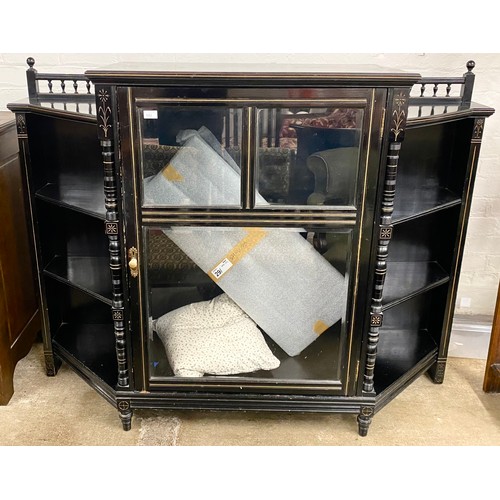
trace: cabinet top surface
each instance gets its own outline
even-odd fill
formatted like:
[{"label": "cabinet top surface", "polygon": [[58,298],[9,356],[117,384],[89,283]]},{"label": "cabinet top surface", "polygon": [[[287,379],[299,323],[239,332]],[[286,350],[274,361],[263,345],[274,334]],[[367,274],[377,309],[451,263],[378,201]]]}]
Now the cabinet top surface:
[{"label": "cabinet top surface", "polygon": [[339,83],[347,85],[360,84],[412,84],[421,78],[420,74],[385,68],[373,65],[364,65],[294,64],[259,64],[237,63],[224,64],[206,63],[154,63],[131,62],[120,63],[97,69],[85,71],[86,76],[94,82],[149,84],[173,81],[192,80],[205,80],[241,83],[260,83],[265,82],[271,85],[279,81],[293,83],[301,82],[305,83],[309,82]]}]

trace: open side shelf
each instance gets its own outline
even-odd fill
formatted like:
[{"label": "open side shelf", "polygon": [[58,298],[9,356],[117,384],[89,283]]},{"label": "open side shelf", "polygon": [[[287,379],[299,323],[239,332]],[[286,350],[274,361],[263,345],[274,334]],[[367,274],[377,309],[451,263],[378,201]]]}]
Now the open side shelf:
[{"label": "open side shelf", "polygon": [[118,375],[116,349],[116,342],[110,308],[108,304],[68,282],[46,276],[45,283],[45,288],[47,292],[48,318],[53,342],[58,348],[64,351],[65,357],[72,356],[71,364],[77,364],[80,368],[84,366],[111,387],[116,387]]},{"label": "open side shelf", "polygon": [[113,389],[116,386],[118,373],[113,329],[113,324],[79,324],[65,323],[60,326],[53,336],[53,342],[60,349],[73,358],[73,363],[83,365]]},{"label": "open side shelf", "polygon": [[437,357],[437,352],[443,332],[444,312],[448,294],[448,283],[444,283],[407,299],[388,309],[384,313],[383,325],[380,330],[374,376],[376,393],[380,394],[394,384],[400,385],[417,370],[424,360],[431,361],[434,353]]},{"label": "open side shelf", "polygon": [[73,286],[89,294],[107,304],[111,307],[112,299],[112,285],[109,270],[109,258],[92,256],[91,257],[81,256],[56,256],[49,263],[43,271],[46,275]]},{"label": "open side shelf", "polygon": [[[39,231],[42,236],[40,240],[41,260],[43,268],[56,276],[79,285],[83,288],[97,293],[107,298],[111,297],[105,284],[105,279],[110,280],[108,243],[104,233],[105,229],[103,221],[88,214],[60,207],[41,199],[36,199]],[[98,268],[89,267],[77,269],[76,264],[78,260],[82,263],[96,263]],[[94,283],[98,288],[93,288]]]},{"label": "open side shelf", "polygon": [[450,190],[439,185],[431,186],[419,186],[410,188],[403,183],[400,189],[399,185],[396,192],[394,212],[392,221],[394,225],[425,215],[441,210],[461,204],[461,197]]},{"label": "open side shelf", "polygon": [[386,284],[384,288],[383,310],[386,310],[397,305],[403,301],[411,298],[420,293],[423,293],[433,288],[441,285],[449,281],[449,275],[438,262],[432,261],[425,261],[421,262],[389,262],[387,271]]},{"label": "open side shelf", "polygon": [[422,360],[432,353],[437,353],[437,344],[427,329],[419,330],[404,329],[400,330],[391,328],[389,329],[383,329],[380,334],[380,338],[377,350],[377,359],[375,369],[375,390],[378,395],[387,389],[415,367]]},{"label": "open side shelf", "polygon": [[404,149],[402,148],[399,161],[396,193],[394,203],[393,221],[394,225],[461,204],[463,194],[467,168],[469,143],[472,131],[472,120],[461,120],[409,128],[406,132]]},{"label": "open side shelf", "polygon": [[80,181],[74,185],[69,187],[48,183],[35,193],[36,197],[58,206],[60,206],[81,212],[105,221],[106,211],[104,204],[104,193],[102,183],[85,185]]}]

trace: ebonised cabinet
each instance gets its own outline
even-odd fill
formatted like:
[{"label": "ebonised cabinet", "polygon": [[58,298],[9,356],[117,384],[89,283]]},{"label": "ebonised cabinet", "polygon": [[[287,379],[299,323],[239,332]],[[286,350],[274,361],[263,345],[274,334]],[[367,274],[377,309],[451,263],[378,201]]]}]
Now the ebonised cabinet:
[{"label": "ebonised cabinet", "polygon": [[357,414],[360,435],[365,435],[374,414],[419,376],[428,371],[435,383],[443,382],[454,304],[475,174],[485,119],[494,110],[471,102],[474,63],[461,78],[423,78],[417,74],[371,68],[275,67],[267,73],[248,66],[227,68],[128,66],[87,71],[85,75],[38,74],[29,58],[28,80],[29,100],[8,105],[17,115],[19,141],[23,148],[36,238],[47,373],[53,375],[62,359],[117,408],[125,429],[129,429],[134,408],[336,412]]}]

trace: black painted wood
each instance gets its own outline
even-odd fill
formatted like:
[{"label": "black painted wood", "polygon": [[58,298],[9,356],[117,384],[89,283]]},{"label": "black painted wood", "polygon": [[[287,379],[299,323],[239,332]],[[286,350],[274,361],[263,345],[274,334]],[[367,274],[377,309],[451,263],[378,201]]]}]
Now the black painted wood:
[{"label": "black painted wood", "polygon": [[384,288],[382,309],[385,310],[406,299],[449,281],[450,275],[437,262],[431,261],[416,261],[412,262],[389,262],[387,265],[387,282]]},{"label": "black painted wood", "polygon": [[54,204],[90,215],[104,221],[105,219],[104,194],[102,191],[102,183],[86,186],[84,182],[77,181],[72,185],[66,187],[62,187],[56,184],[49,183],[38,190],[35,194],[36,197]]},{"label": "black painted wood", "polygon": [[[259,73],[245,69],[230,71],[177,71],[116,69],[88,71],[81,84],[78,76],[37,73],[32,63],[27,73],[31,101],[8,105],[18,113],[17,130],[22,146],[34,220],[48,371],[55,373],[57,358],[63,359],[90,385],[117,408],[125,430],[130,428],[134,408],[243,409],[262,411],[329,411],[358,414],[359,433],[365,436],[375,413],[427,370],[436,382],[442,382],[474,178],[486,118],[493,109],[470,102],[471,67],[464,77],[420,81],[437,89],[433,104],[440,102],[439,91],[443,90],[445,105],[425,107],[422,100],[408,106],[409,89],[421,76],[394,72],[363,72],[309,71]],[[173,275],[152,280],[154,291],[150,297],[145,279],[148,270],[147,241],[143,241],[143,228],[172,225],[305,227],[320,234],[327,230],[351,232],[352,243],[340,242],[334,259],[347,252],[348,257],[338,268],[350,276],[344,335],[338,323],[298,356],[291,359],[270,341],[270,346],[283,363],[276,371],[188,380],[173,376],[159,339],[147,340],[148,306],[160,312],[162,296],[201,283],[197,272],[180,281]],[[234,101],[244,110],[242,209],[140,209],[141,184],[139,140],[135,109],[153,100],[216,100],[223,107]],[[322,106],[334,96],[340,106],[355,103],[364,108],[359,172],[354,206],[336,210],[313,207],[253,209],[255,174],[255,106],[270,100],[276,107],[299,101],[306,106]],[[53,95],[44,103],[37,84],[51,80]],[[89,78],[96,84],[95,115],[85,108],[92,93]],[[451,97],[452,86],[463,85],[460,102]],[[268,125],[275,144],[278,128],[272,115]],[[128,262],[137,254],[137,277]]]},{"label": "black painted wood", "polygon": [[[392,101],[389,107],[389,117],[387,126],[389,130],[389,138],[384,179],[378,230],[375,236],[378,241],[376,253],[376,264],[369,319],[369,328],[367,337],[366,358],[364,366],[363,384],[362,388],[365,393],[370,393],[374,391],[374,377],[380,329],[383,323],[383,312],[382,303],[384,286],[387,270],[388,247],[392,236],[393,228],[391,224],[394,207],[394,200],[396,189],[396,180],[401,143],[404,138],[409,94],[408,89],[394,89],[392,93]],[[360,435],[366,435],[371,419],[372,412],[366,410],[358,416]]]},{"label": "black painted wood", "polygon": [[44,269],[44,273],[62,281],[62,282],[70,284],[86,292],[111,306],[112,298],[112,290],[109,269],[109,258],[96,256],[70,256],[55,256]]},{"label": "black painted wood", "polygon": [[82,364],[109,386],[113,389],[117,384],[117,367],[115,351],[115,342],[112,324],[100,324],[71,323],[67,324],[63,324],[54,334],[53,342],[58,346],[59,350],[63,349],[73,358],[72,363]]},{"label": "black painted wood", "polygon": [[[29,67],[26,73],[29,99],[35,101],[39,99],[63,101],[67,99],[72,100],[88,101],[94,99],[91,89],[91,84],[88,78],[84,75],[80,74],[58,73],[40,73],[34,68],[35,60],[33,57],[29,57],[26,61]],[[71,90],[66,91],[67,81],[71,86]],[[41,89],[40,82],[44,82]]]}]

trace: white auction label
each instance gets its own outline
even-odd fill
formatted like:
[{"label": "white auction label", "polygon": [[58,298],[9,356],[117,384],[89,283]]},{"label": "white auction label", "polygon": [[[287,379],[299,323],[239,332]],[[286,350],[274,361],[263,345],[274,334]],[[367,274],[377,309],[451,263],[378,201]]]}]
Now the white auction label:
[{"label": "white auction label", "polygon": [[146,119],[157,119],[158,117],[158,111],[156,110],[144,110],[143,115],[145,120]]},{"label": "white auction label", "polygon": [[212,275],[217,279],[218,279],[233,266],[232,262],[228,259],[226,258],[222,260],[220,264],[215,267],[211,272]]}]

